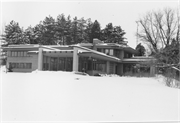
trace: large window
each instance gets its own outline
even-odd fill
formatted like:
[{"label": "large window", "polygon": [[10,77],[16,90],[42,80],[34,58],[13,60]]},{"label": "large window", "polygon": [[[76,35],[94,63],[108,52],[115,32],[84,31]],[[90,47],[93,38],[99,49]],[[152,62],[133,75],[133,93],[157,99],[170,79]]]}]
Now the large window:
[{"label": "large window", "polygon": [[60,70],[64,71],[65,69],[65,65],[66,59],[62,57],[60,57],[58,63],[58,70]]},{"label": "large window", "polygon": [[112,49],[105,49],[105,52],[104,53],[108,55],[114,55],[114,50]]},{"label": "large window", "polygon": [[105,49],[103,48],[97,48],[97,51],[100,52],[105,53]]},{"label": "large window", "polygon": [[48,61],[50,58],[46,56],[43,56],[43,70],[49,70],[49,61]]},{"label": "large window", "polygon": [[105,49],[105,54],[110,55],[110,49]]},{"label": "large window", "polygon": [[113,55],[114,53],[113,49],[110,49],[110,55]]},{"label": "large window", "polygon": [[114,51],[114,56],[119,57],[120,55],[120,51],[116,49]]},{"label": "large window", "polygon": [[94,70],[99,71],[106,72],[106,61],[98,59],[93,58],[91,57],[92,58],[88,57],[80,57],[79,60],[79,71],[85,71],[85,72]]},{"label": "large window", "polygon": [[127,52],[124,52],[124,58],[131,58],[132,56],[132,54]]},{"label": "large window", "polygon": [[24,69],[31,69],[32,67],[32,63],[11,63],[13,62],[9,63],[9,67],[13,69],[13,68]]},{"label": "large window", "polygon": [[102,71],[102,72],[106,72],[106,62],[102,60],[94,59],[93,60],[93,70]]}]

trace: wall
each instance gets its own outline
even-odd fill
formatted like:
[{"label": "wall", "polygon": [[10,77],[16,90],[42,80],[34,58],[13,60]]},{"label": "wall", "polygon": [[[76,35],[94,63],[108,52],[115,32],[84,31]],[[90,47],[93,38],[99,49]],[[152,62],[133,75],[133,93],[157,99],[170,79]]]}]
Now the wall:
[{"label": "wall", "polygon": [[131,58],[132,57],[132,53],[126,52],[124,50],[124,58]]},{"label": "wall", "polygon": [[123,74],[123,65],[124,64],[120,63],[118,64],[117,65],[117,74],[122,76]]},{"label": "wall", "polygon": [[14,73],[15,72],[31,72],[37,69],[38,67],[38,54],[34,54],[34,55],[29,56],[31,57],[7,57],[7,67],[9,67],[9,62],[20,63],[32,63],[32,68],[30,69],[12,69]]},{"label": "wall", "polygon": [[119,58],[122,59],[124,58],[124,50],[120,50]]}]

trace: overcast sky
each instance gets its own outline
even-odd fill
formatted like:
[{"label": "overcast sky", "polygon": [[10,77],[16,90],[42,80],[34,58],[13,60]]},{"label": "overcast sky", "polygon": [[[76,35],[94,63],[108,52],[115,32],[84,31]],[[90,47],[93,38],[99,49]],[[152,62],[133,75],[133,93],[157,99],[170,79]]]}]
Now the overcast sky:
[{"label": "overcast sky", "polygon": [[162,9],[166,7],[176,8],[177,9],[180,4],[179,5],[179,0],[165,0],[167,1],[154,0],[154,2],[151,0],[151,2],[146,0],[140,1],[128,1],[130,0],[122,1],[123,0],[115,1],[99,1],[90,1],[92,0],[86,1],[87,0],[81,1],[68,1],[70,0],[63,1],[59,0],[59,1],[55,0],[47,1],[48,0],[40,1],[36,0],[32,1],[31,0],[27,1],[19,1],[1,0],[1,30],[4,29],[3,26],[8,24],[12,20],[19,22],[20,26],[26,28],[31,25],[31,26],[35,26],[37,24],[42,20],[44,20],[45,17],[50,15],[56,18],[59,14],[64,13],[66,17],[70,14],[72,19],[76,16],[79,18],[83,17],[86,19],[90,18],[93,20],[91,21],[97,20],[101,24],[101,28],[104,28],[107,24],[111,22],[115,26],[121,26],[123,30],[125,30],[126,34],[125,36],[127,39],[129,45],[133,47],[137,46],[136,45],[136,38],[135,34],[137,29],[137,25],[135,21],[137,20],[144,15],[147,11],[156,10]]}]

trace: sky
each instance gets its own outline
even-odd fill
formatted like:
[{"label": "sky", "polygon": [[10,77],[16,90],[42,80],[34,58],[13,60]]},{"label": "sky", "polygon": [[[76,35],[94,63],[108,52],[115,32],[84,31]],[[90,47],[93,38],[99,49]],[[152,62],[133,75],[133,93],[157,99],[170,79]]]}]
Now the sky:
[{"label": "sky", "polygon": [[71,15],[71,20],[76,16],[79,18],[83,17],[86,19],[90,18],[93,22],[96,20],[101,24],[101,28],[103,28],[109,23],[113,23],[113,26],[121,26],[124,31],[126,32],[125,36],[128,42],[128,45],[134,48],[137,43],[135,35],[137,31],[137,26],[138,28],[136,21],[148,12],[153,10],[157,11],[167,7],[173,8],[177,9],[180,4],[180,0],[164,0],[166,1],[158,0],[150,0],[152,1],[145,0],[141,1],[133,0],[115,0],[117,1],[109,0],[99,0],[95,1],[89,0],[77,1],[72,1],[68,0],[64,1],[60,0],[53,0],[49,1],[45,0],[38,1],[40,0],[21,0],[17,1],[7,0],[1,0],[0,5],[1,20],[0,27],[1,25],[0,33],[2,33],[5,25],[8,25],[11,20],[18,22],[21,27],[26,28],[29,26],[34,26],[45,19],[45,17],[50,15],[55,18],[60,14],[64,13],[65,16]]}]

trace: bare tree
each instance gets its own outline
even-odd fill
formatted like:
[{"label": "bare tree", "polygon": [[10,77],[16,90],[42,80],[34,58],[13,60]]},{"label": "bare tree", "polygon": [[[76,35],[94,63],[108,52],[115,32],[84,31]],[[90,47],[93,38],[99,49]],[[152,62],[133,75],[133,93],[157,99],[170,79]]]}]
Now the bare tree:
[{"label": "bare tree", "polygon": [[148,44],[152,52],[158,52],[160,48],[162,48],[166,47],[170,45],[172,40],[175,39],[178,41],[180,37],[179,33],[180,31],[179,15],[178,11],[174,10],[170,8],[165,8],[164,10],[154,11],[153,11],[146,13],[146,15],[141,18],[140,18],[139,22],[141,26],[141,31],[137,34],[141,40]]}]

